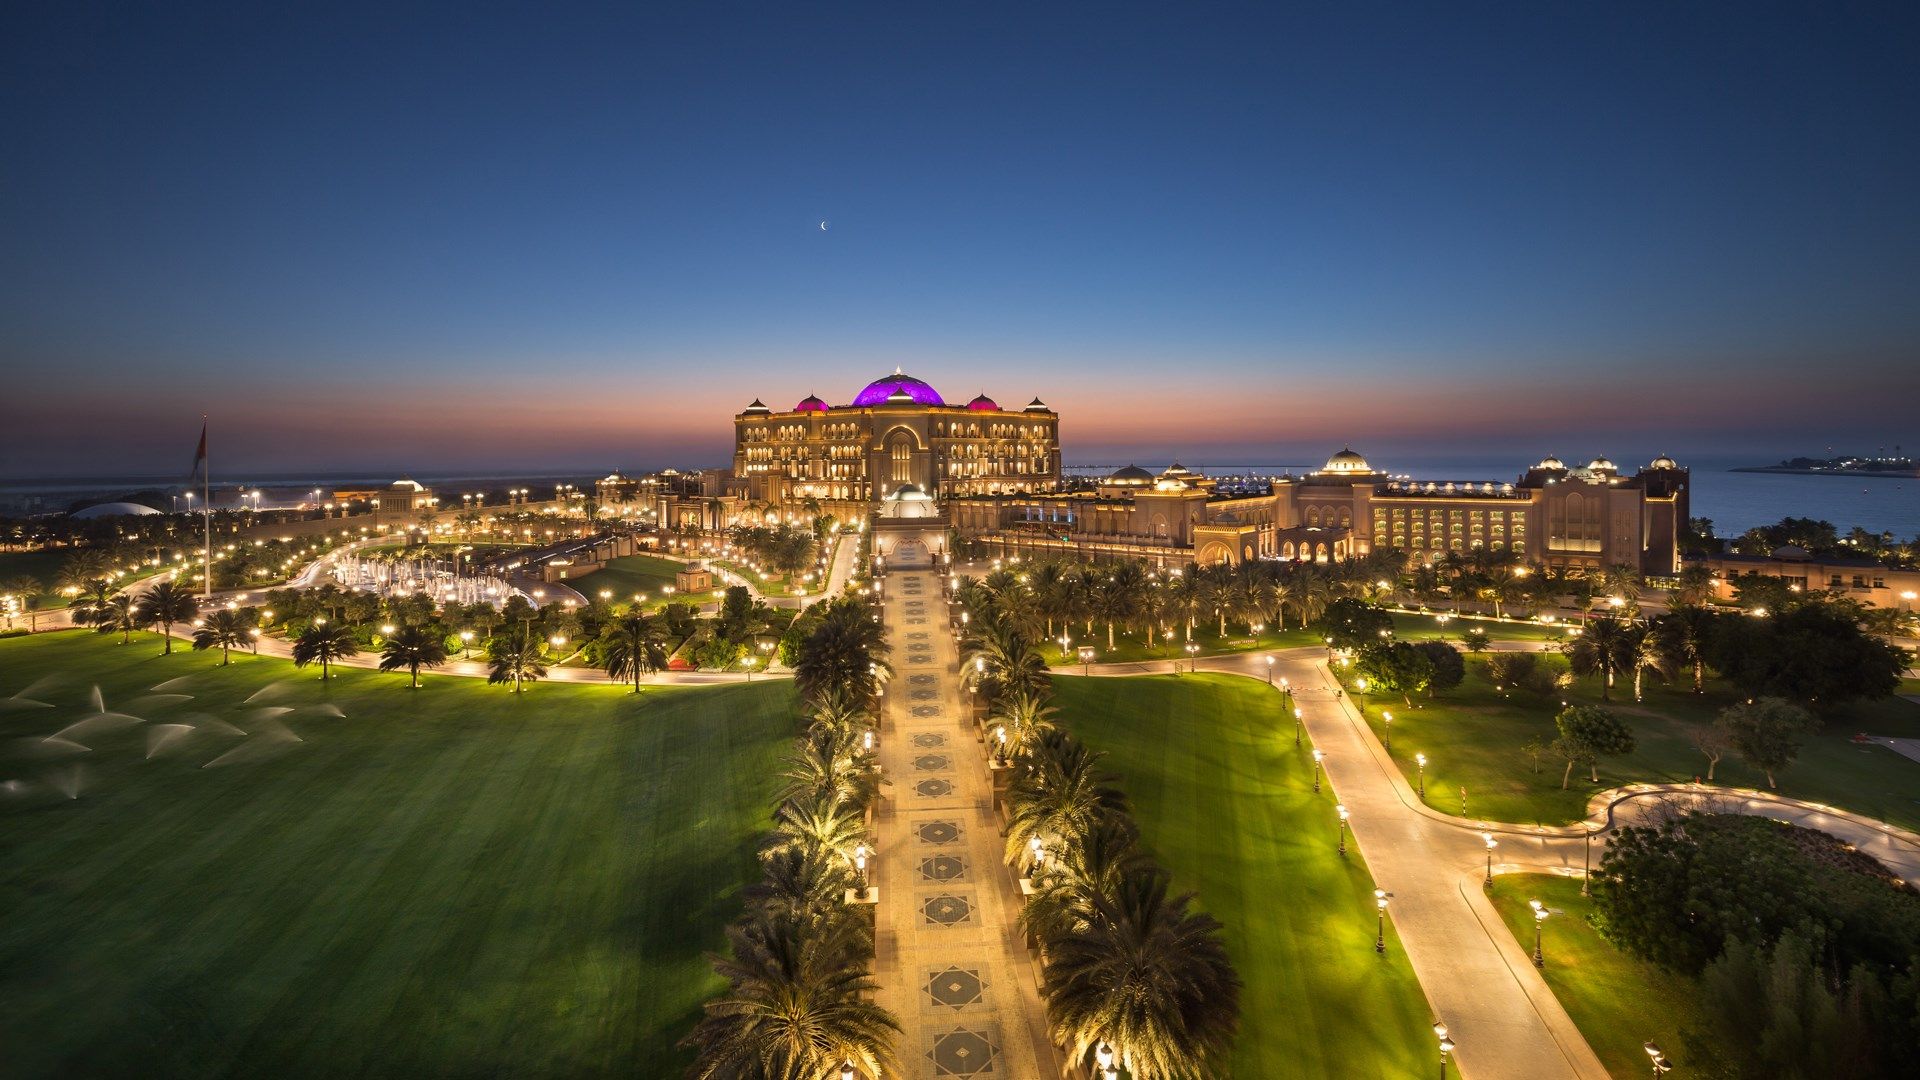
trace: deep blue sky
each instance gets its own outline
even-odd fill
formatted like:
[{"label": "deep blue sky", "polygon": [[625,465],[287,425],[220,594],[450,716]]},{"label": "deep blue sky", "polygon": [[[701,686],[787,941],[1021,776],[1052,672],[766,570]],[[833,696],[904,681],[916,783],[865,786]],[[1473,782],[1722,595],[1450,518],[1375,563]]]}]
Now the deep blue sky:
[{"label": "deep blue sky", "polygon": [[1512,447],[1515,453],[1792,452],[1910,443],[1920,373],[1920,5],[1533,4],[1327,5],[1319,15],[1224,7],[872,6],[621,5],[612,11],[486,4],[432,10],[49,4],[11,10],[0,46],[0,363],[7,371],[0,475],[169,469],[211,411],[227,458],[260,467],[626,466],[723,459],[733,412],[756,394],[780,408],[813,390],[839,403],[898,363],[962,401],[981,388],[1010,404],[1038,394],[1063,411],[1069,459],[1296,460],[1342,443],[1394,451]]}]

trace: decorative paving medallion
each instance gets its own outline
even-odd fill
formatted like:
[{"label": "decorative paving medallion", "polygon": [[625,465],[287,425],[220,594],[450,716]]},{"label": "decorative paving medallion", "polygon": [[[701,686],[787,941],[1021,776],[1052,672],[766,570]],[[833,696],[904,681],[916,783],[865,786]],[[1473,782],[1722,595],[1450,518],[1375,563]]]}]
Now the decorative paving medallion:
[{"label": "decorative paving medallion", "polygon": [[939,707],[934,705],[919,705],[911,707],[910,711],[915,717],[928,718],[939,716],[940,711]]},{"label": "decorative paving medallion", "polygon": [[918,825],[914,831],[919,840],[924,843],[943,846],[958,842],[962,836],[962,829],[959,822],[951,821],[930,821]]},{"label": "decorative paving medallion", "polygon": [[[934,732],[922,732],[913,736],[912,741],[915,746],[926,748],[940,747],[946,744],[947,738],[944,733]],[[923,676],[914,676],[918,678]]]},{"label": "decorative paving medallion", "polygon": [[923,879],[930,881],[943,882],[963,879],[966,872],[966,861],[958,856],[940,855],[922,859],[919,869]]},{"label": "decorative paving medallion", "polygon": [[919,701],[927,701],[934,700],[938,695],[936,690],[929,688],[920,688],[909,691],[909,695],[912,700]]},{"label": "decorative paving medallion", "polygon": [[950,765],[950,759],[944,755],[928,754],[916,758],[914,762],[915,768],[924,771],[937,771],[947,769]]},{"label": "decorative paving medallion", "polygon": [[957,967],[949,967],[943,970],[930,973],[924,988],[934,1004],[953,1008],[957,1008],[981,1002],[986,984],[976,969],[964,969]]},{"label": "decorative paving medallion", "polygon": [[910,685],[918,686],[933,685],[937,681],[935,676],[928,674],[917,674],[909,677],[908,681]]},{"label": "decorative paving medallion", "polygon": [[915,640],[923,640],[929,638],[929,633],[925,631],[915,631],[907,633],[907,638]]},{"label": "decorative paving medallion", "polygon": [[960,895],[943,894],[931,897],[922,903],[921,907],[926,923],[950,927],[969,923],[974,907],[969,899]]},{"label": "decorative paving medallion", "polygon": [[907,625],[924,625],[927,620],[922,617],[911,617],[904,620]]},{"label": "decorative paving medallion", "polygon": [[953,788],[952,783],[944,779],[933,778],[921,781],[914,788],[920,796],[933,798],[942,797],[952,793]]},{"label": "decorative paving medallion", "polygon": [[935,1066],[935,1076],[975,1077],[993,1073],[999,1049],[983,1031],[956,1028],[953,1032],[937,1036],[929,1055]]}]

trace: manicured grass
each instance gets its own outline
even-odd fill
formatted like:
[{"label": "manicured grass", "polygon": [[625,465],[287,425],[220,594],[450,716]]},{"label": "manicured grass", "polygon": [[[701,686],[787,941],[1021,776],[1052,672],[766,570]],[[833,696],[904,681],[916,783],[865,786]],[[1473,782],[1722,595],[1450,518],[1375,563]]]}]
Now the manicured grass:
[{"label": "manicured grass", "polygon": [[[738,890],[757,876],[753,852],[766,826],[778,757],[796,727],[789,683],[627,694],[618,688],[539,684],[520,698],[476,680],[429,676],[418,692],[393,675],[344,670],[326,685],[278,660],[244,657],[225,670],[207,653],[161,657],[151,635],[122,648],[103,636],[73,633],[0,641],[0,697],[22,690],[58,708],[0,710],[0,778],[27,785],[0,796],[0,1001],[0,1039],[9,1076],[677,1076],[688,1058],[673,1048],[717,985],[702,952],[723,947],[722,925],[739,912]],[[69,736],[92,750],[60,752],[41,739],[83,716],[94,684],[108,705],[145,718],[145,723]],[[171,723],[197,727],[149,752]],[[157,684],[191,701],[152,699]],[[251,734],[214,731],[220,721]]]},{"label": "manicured grass", "polygon": [[1552,912],[1543,929],[1544,976],[1553,991],[1609,1071],[1616,1077],[1638,1077],[1651,1072],[1644,1043],[1654,1041],[1676,1065],[1676,1075],[1692,1075],[1682,1031],[1699,1027],[1695,982],[1626,954],[1607,941],[1591,923],[1592,901],[1580,894],[1579,880],[1555,875],[1496,876],[1491,898],[1504,920],[1524,949],[1532,950],[1535,922],[1528,900],[1538,899]]},{"label": "manicured grass", "polygon": [[[1395,635],[1406,641],[1441,639],[1460,645],[1463,632],[1471,627],[1488,630],[1490,640],[1559,640],[1565,636],[1562,630],[1535,625],[1452,619],[1444,623],[1434,616],[1394,614]],[[1282,632],[1267,628],[1257,635],[1230,621],[1226,636],[1219,635],[1217,621],[1203,621],[1195,625],[1192,641],[1200,646],[1199,656],[1265,651],[1321,645],[1324,640],[1319,632],[1295,625]],[[1098,650],[1096,662],[1171,662],[1176,658],[1183,663],[1187,660],[1185,632],[1177,629],[1171,642],[1163,638],[1149,643],[1137,633],[1117,632],[1112,650],[1108,648],[1105,625],[1096,621],[1092,635],[1086,634],[1084,622],[1069,629],[1071,651],[1089,643]],[[1050,662],[1060,657],[1057,627],[1054,641],[1047,643],[1046,654]]]},{"label": "manicured grass", "polygon": [[1311,762],[1282,726],[1278,695],[1261,684],[1231,676],[1056,677],[1055,682],[1063,722],[1094,746],[1110,753],[1104,763],[1122,778],[1147,843],[1174,873],[1177,889],[1197,891],[1200,905],[1223,922],[1230,956],[1245,985],[1233,1074],[1242,1077],[1422,1076],[1432,1064],[1429,1008],[1389,926],[1386,957],[1374,953],[1373,882],[1357,853],[1343,860],[1333,852],[1331,799],[1311,794]]},{"label": "manicured grass", "polygon": [[[56,591],[60,575],[69,560],[86,548],[61,547],[28,551],[0,552],[0,585],[22,575],[37,580],[40,589],[35,598],[34,610],[42,612],[63,609],[69,605],[69,598]],[[116,586],[125,587],[158,572],[161,568],[143,565],[136,571],[129,571],[115,582]],[[29,619],[24,612],[16,624],[24,626],[29,624]]]},{"label": "manicured grass", "polygon": [[[1633,703],[1631,680],[1619,680],[1611,704],[1632,728],[1638,745],[1634,754],[1600,761],[1598,785],[1577,768],[1567,791],[1560,788],[1564,762],[1543,754],[1537,775],[1523,747],[1531,740],[1551,743],[1560,698],[1542,699],[1518,691],[1503,697],[1484,676],[1484,659],[1469,658],[1467,679],[1459,688],[1408,706],[1395,695],[1366,695],[1366,714],[1376,734],[1384,734],[1381,710],[1393,713],[1392,753],[1411,782],[1417,777],[1415,753],[1429,756],[1426,778],[1430,805],[1447,813],[1460,813],[1459,788],[1466,787],[1470,815],[1515,823],[1562,824],[1580,819],[1593,792],[1631,782],[1688,782],[1707,773],[1707,760],[1689,744],[1689,732],[1711,723],[1718,710],[1737,699],[1730,687],[1710,680],[1706,695],[1693,695],[1689,678],[1668,685],[1648,676],[1643,703]],[[1920,828],[1920,765],[1882,746],[1853,744],[1854,733],[1920,738],[1920,705],[1895,698],[1851,707],[1808,742],[1796,764],[1777,774],[1780,794],[1848,808],[1906,828]],[[1765,776],[1730,756],[1721,760],[1714,779],[1725,786],[1765,788]],[[1597,679],[1581,679],[1565,696],[1571,702],[1601,704]]]},{"label": "manicured grass", "polygon": [[[590,599],[596,599],[601,590],[611,590],[614,603],[631,603],[634,593],[646,594],[647,599],[643,606],[649,609],[657,608],[676,598],[663,593],[663,587],[674,586],[676,573],[685,565],[679,561],[649,554],[638,554],[613,559],[602,569],[565,582]],[[708,601],[710,597],[677,597],[697,604]]]},{"label": "manicured grass", "polygon": [[[759,572],[743,564],[717,559],[708,561],[713,568],[726,570],[751,583],[758,592],[767,597],[782,597],[799,595],[791,584],[783,576],[771,574],[763,578]],[[717,574],[717,587],[724,587],[732,582]]]}]

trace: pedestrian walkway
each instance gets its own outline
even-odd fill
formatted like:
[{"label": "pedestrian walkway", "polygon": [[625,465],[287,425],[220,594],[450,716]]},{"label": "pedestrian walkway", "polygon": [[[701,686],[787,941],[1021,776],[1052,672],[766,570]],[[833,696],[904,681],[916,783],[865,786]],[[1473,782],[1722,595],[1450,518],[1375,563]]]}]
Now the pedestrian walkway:
[{"label": "pedestrian walkway", "polygon": [[876,820],[876,954],[877,1000],[898,1018],[903,1029],[897,1049],[904,1077],[1038,1080],[1063,1074],[1048,1036],[1034,968],[1016,921],[1022,898],[1002,857],[1003,837],[994,811],[985,750],[967,716],[966,693],[937,575],[927,570],[895,571],[885,579],[885,612],[895,674],[885,693],[878,758],[887,784]]}]

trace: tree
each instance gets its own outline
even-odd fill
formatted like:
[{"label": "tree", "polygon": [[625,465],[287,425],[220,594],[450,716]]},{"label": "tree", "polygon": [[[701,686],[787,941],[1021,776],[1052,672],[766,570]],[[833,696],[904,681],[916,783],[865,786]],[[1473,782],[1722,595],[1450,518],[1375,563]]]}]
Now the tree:
[{"label": "tree", "polygon": [[192,639],[192,648],[197,651],[218,648],[222,651],[222,667],[230,663],[230,648],[235,647],[250,647],[254,645],[257,627],[250,613],[223,608],[212,612],[194,632]]},{"label": "tree", "polygon": [[1577,705],[1563,709],[1556,717],[1556,727],[1560,735],[1554,742],[1555,751],[1566,759],[1567,765],[1563,778],[1563,790],[1569,786],[1571,773],[1575,764],[1584,763],[1589,767],[1591,780],[1597,784],[1597,759],[1602,756],[1617,756],[1632,753],[1635,747],[1635,740],[1630,729],[1611,710],[1597,706]]},{"label": "tree", "polygon": [[1638,627],[1629,631],[1625,638],[1623,653],[1624,666],[1631,670],[1633,677],[1633,694],[1635,702],[1643,701],[1643,675],[1648,669],[1665,676],[1665,651],[1659,637],[1649,627]]},{"label": "tree", "polygon": [[847,596],[816,605],[821,610],[820,621],[802,644],[793,666],[796,688],[805,699],[816,700],[829,689],[852,694],[863,700],[874,696],[881,674],[891,674],[891,667],[883,657],[890,648],[879,623],[872,618],[866,604],[857,597]]},{"label": "tree", "polygon": [[494,685],[511,683],[514,694],[522,693],[525,683],[537,681],[546,674],[544,647],[541,640],[524,628],[490,639],[488,647],[489,674],[488,683]]},{"label": "tree", "polygon": [[1441,640],[1428,640],[1414,643],[1413,648],[1427,658],[1432,668],[1432,675],[1428,688],[1430,693],[1444,692],[1456,688],[1465,680],[1465,663],[1458,649],[1449,643]]},{"label": "tree", "polygon": [[1134,1077],[1158,1079],[1212,1074],[1222,1067],[1238,1025],[1240,984],[1219,938],[1220,924],[1209,915],[1189,911],[1191,895],[1168,897],[1168,874],[1154,867],[1132,867],[1111,896],[1095,894],[1086,925],[1053,941],[1043,969],[1044,998],[1052,1028],[1066,1042],[1071,1060],[1086,1064],[1101,1041],[1110,1043]]},{"label": "tree", "polygon": [[1391,615],[1377,606],[1355,598],[1343,597],[1328,604],[1319,620],[1324,636],[1330,639],[1333,648],[1356,649],[1379,644],[1384,637],[1392,632],[1393,625]]},{"label": "tree", "polygon": [[1707,649],[1713,633],[1716,620],[1720,618],[1704,607],[1693,604],[1677,603],[1654,621],[1654,631],[1664,655],[1666,665],[1671,669],[1685,668],[1692,672],[1694,693],[1703,693]]},{"label": "tree", "polygon": [[1907,653],[1863,631],[1854,618],[1823,603],[1808,603],[1765,617],[1725,617],[1718,620],[1707,650],[1707,662],[1748,697],[1781,697],[1825,708],[1851,700],[1881,698],[1893,693],[1909,660]]},{"label": "tree", "polygon": [[330,663],[357,655],[358,648],[348,628],[338,623],[322,622],[311,625],[293,641],[292,658],[296,666],[303,668],[317,661],[322,667],[322,681],[330,678]]},{"label": "tree", "polygon": [[668,660],[664,645],[664,637],[657,620],[634,611],[611,621],[603,629],[600,636],[602,665],[610,679],[631,679],[634,694],[639,693],[642,676],[666,668]]},{"label": "tree", "polygon": [[993,719],[1004,734],[1004,752],[1011,757],[1023,757],[1042,734],[1055,729],[1055,710],[1045,703],[1043,695],[1021,687],[997,703]]},{"label": "tree", "polygon": [[728,930],[730,957],[710,956],[714,970],[730,983],[722,996],[706,1005],[706,1014],[682,1044],[697,1050],[698,1059],[690,1075],[699,1080],[817,1080],[836,1075],[843,1060],[855,1062],[868,1077],[893,1074],[898,1068],[891,1048],[900,1028],[889,1012],[869,1001],[876,987],[866,968],[872,945],[865,929],[851,919],[822,921],[792,911],[758,910]]},{"label": "tree", "polygon": [[126,594],[118,594],[108,598],[90,614],[89,620],[98,633],[122,632],[123,637],[122,645],[128,643],[131,631],[145,626],[134,598]]},{"label": "tree", "polygon": [[1488,650],[1491,644],[1490,637],[1486,630],[1476,627],[1465,630],[1461,635],[1461,642],[1468,651],[1477,655]]},{"label": "tree", "polygon": [[1126,796],[1114,784],[1115,779],[1098,766],[1104,754],[1093,750],[1063,730],[1057,729],[1040,733],[1025,763],[1030,767],[1016,775],[1008,787],[1009,820],[1006,832],[1006,852],[1009,863],[1023,859],[1035,839],[1051,850],[1076,844],[1107,817],[1126,813]]},{"label": "tree", "polygon": [[1491,655],[1486,661],[1485,670],[1487,677],[1499,688],[1522,685],[1539,665],[1538,654],[1519,652],[1504,652]]},{"label": "tree", "polygon": [[170,579],[150,587],[139,596],[136,607],[142,625],[161,624],[165,654],[170,654],[172,642],[171,629],[174,624],[188,622],[195,618],[198,609],[194,597]]},{"label": "tree", "polygon": [[1616,673],[1625,666],[1629,650],[1628,630],[1622,622],[1611,618],[1590,619],[1579,636],[1575,639],[1569,652],[1572,669],[1578,675],[1599,675],[1602,679],[1602,700],[1610,700],[1610,692]]},{"label": "tree", "polygon": [[1721,710],[1715,724],[1746,764],[1765,772],[1770,790],[1777,788],[1774,774],[1792,764],[1807,737],[1819,729],[1818,721],[1808,710],[1780,698],[1764,697],[1733,705]]},{"label": "tree", "polygon": [[1356,670],[1380,690],[1400,694],[1410,706],[1412,693],[1427,691],[1434,678],[1434,665],[1428,655],[1410,644],[1402,642],[1376,643],[1361,650]]},{"label": "tree", "polygon": [[1717,726],[1703,726],[1693,727],[1689,732],[1689,743],[1708,760],[1707,781],[1712,782],[1719,762],[1733,747],[1733,743],[1727,732]]},{"label": "tree", "polygon": [[419,688],[418,677],[421,667],[436,668],[445,663],[448,657],[445,636],[426,627],[409,625],[402,627],[384,642],[378,668],[385,673],[404,668],[410,672],[410,688]]}]

